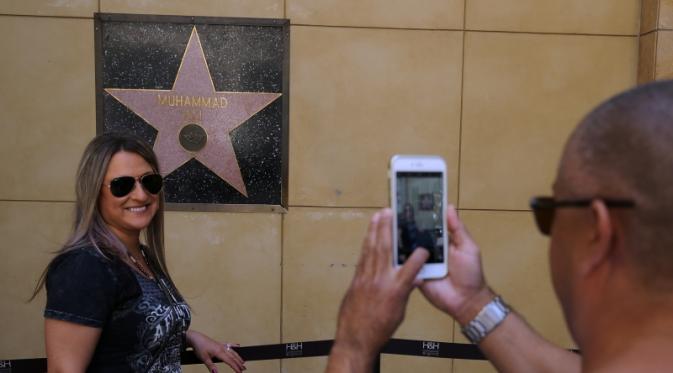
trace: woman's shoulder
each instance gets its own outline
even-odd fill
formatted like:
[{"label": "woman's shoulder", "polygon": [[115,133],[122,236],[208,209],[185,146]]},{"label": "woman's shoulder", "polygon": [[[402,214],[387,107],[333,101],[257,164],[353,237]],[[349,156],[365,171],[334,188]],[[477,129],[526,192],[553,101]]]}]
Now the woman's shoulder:
[{"label": "woman's shoulder", "polygon": [[115,259],[112,255],[103,253],[102,251],[92,246],[87,246],[83,247],[80,247],[69,249],[57,255],[53,260],[49,268],[54,268],[63,265],[71,265],[76,264],[83,265],[106,266],[112,265]]},{"label": "woman's shoulder", "polygon": [[57,276],[59,277],[64,275],[73,278],[88,278],[100,276],[104,276],[109,279],[115,279],[121,270],[123,272],[123,264],[117,257],[91,246],[89,247],[80,247],[71,249],[59,254],[52,261],[47,272],[47,278]]},{"label": "woman's shoulder", "polygon": [[47,304],[45,310],[45,317],[76,322],[91,326],[98,327],[103,325],[109,312],[126,293],[129,283],[122,267],[123,263],[115,257],[109,257],[94,248],[83,247],[70,249],[56,256],[49,267],[46,278]]}]

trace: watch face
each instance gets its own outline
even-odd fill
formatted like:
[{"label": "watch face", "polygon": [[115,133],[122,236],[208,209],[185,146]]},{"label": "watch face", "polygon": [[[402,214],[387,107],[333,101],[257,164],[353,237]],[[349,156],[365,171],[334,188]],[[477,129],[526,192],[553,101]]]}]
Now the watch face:
[{"label": "watch face", "polygon": [[489,333],[499,325],[509,313],[510,309],[504,304],[499,296],[498,296],[486,305],[478,314],[474,319],[461,329],[464,335],[473,343],[477,344]]}]

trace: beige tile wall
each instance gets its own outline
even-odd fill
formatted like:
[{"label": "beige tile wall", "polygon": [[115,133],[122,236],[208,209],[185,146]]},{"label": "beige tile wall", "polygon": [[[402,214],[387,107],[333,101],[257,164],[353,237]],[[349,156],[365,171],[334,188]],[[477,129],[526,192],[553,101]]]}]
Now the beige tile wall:
[{"label": "beige tile wall", "polygon": [[0,4],[0,14],[24,15],[62,17],[78,17],[91,18],[93,12],[98,11],[98,0],[74,0],[64,1],[42,0],[3,0]]},{"label": "beige tile wall", "polygon": [[81,152],[88,141],[95,133],[95,100],[93,40],[93,21],[89,19],[71,19],[61,18],[0,16],[0,48],[3,56],[0,60],[0,110],[2,114],[0,129],[0,166],[4,175],[0,187],[0,200],[34,200],[65,201],[74,199],[73,187],[74,177]]},{"label": "beige tile wall", "polygon": [[[175,281],[193,310],[193,328],[221,341],[250,345],[276,343],[280,340],[281,288],[279,280],[281,276],[281,216],[276,214],[249,214],[169,212],[166,217],[166,236],[168,264]],[[280,361],[252,362],[249,367],[252,371],[279,371]],[[205,368],[200,366],[190,366],[186,372],[202,372]]]},{"label": "beige tile wall", "polygon": [[673,29],[673,0],[642,0],[641,17],[641,24],[640,33],[643,34],[656,30],[669,30]]},{"label": "beige tile wall", "polygon": [[[4,285],[0,294],[0,331],[0,359],[43,356],[41,298],[29,304],[23,302],[53,249],[57,248],[69,230],[74,170],[84,145],[95,134],[93,24],[94,11],[238,17],[285,17],[291,19],[290,206],[287,215],[168,212],[166,237],[170,269],[195,310],[193,326],[220,339],[251,345],[333,338],[338,304],[351,278],[369,217],[379,207],[388,205],[386,174],[388,158],[394,153],[436,153],[445,157],[449,165],[449,199],[456,204],[483,251],[485,270],[490,283],[546,337],[563,346],[572,346],[547,276],[546,241],[536,232],[526,207],[529,195],[548,192],[562,144],[577,120],[599,101],[636,83],[640,33],[651,32],[652,48],[663,47],[650,61],[652,68],[670,66],[670,45],[673,1],[656,1],[656,11],[643,2],[643,20],[640,24],[640,0],[563,1],[559,0],[479,0],[409,1],[259,0],[137,1],[119,0],[21,1],[0,1],[0,132],[0,167],[4,177],[0,187],[0,280]],[[404,322],[395,337],[464,342],[451,321],[414,293]],[[489,363],[388,355],[382,359],[383,372],[493,372]],[[325,367],[325,357],[247,363],[250,372],[321,372]],[[185,372],[200,372],[203,366],[186,366]]]},{"label": "beige tile wall", "polygon": [[441,31],[310,27],[296,26],[292,28],[292,57],[291,76],[292,98],[290,148],[299,150],[290,152],[290,176],[289,205],[314,206],[383,206],[388,204],[386,172],[390,157],[396,153],[442,154],[450,166],[451,199],[455,199],[456,191],[460,114],[460,98],[462,55],[462,32]]},{"label": "beige tile wall", "polygon": [[191,0],[187,1],[179,0],[146,0],[142,1],[132,0],[99,0],[100,4],[100,11],[108,13],[129,13],[175,15],[230,17],[280,18],[284,17],[284,5],[282,0]]},{"label": "beige tile wall", "polygon": [[640,33],[644,34],[657,29],[658,28],[659,8],[660,0],[641,0],[641,12]]},{"label": "beige tile wall", "polygon": [[648,82],[654,80],[656,76],[656,66],[657,38],[660,32],[650,32],[645,34],[639,38],[639,52],[638,75],[638,82],[639,84]]},{"label": "beige tile wall", "polygon": [[673,0],[659,0],[659,10],[658,15],[659,13],[658,24],[659,28],[667,30],[673,29]]},{"label": "beige tile wall", "polygon": [[[341,297],[348,286],[358,260],[361,238],[374,209],[344,209],[304,208],[294,207],[285,216],[283,226],[283,270],[282,341],[288,342],[332,339],[335,331],[337,313]],[[283,373],[323,371],[326,361],[323,357],[310,359],[294,359],[283,361]]]},{"label": "beige tile wall", "polygon": [[657,52],[655,67],[656,72],[655,77],[657,79],[673,79],[673,30],[662,30],[657,32]]},{"label": "beige tile wall", "polygon": [[517,32],[548,33],[593,34],[624,35],[636,35],[639,29],[640,0],[594,0],[590,1],[578,0],[468,0],[466,8],[466,28],[472,30],[513,31]]},{"label": "beige tile wall", "polygon": [[642,3],[642,17],[639,42],[640,42],[639,51],[638,82],[640,84],[655,80],[668,79],[673,78],[673,0],[644,0]]},{"label": "beige tile wall", "polygon": [[287,11],[286,16],[292,20],[293,24],[310,25],[404,28],[435,29],[461,29],[463,25],[464,0],[424,0],[421,6],[413,6],[413,0],[328,0],[324,1],[302,0],[286,0]]},{"label": "beige tile wall", "polygon": [[468,32],[465,41],[465,58],[461,149],[460,197],[459,207],[471,209],[526,209],[529,196],[537,194],[549,194],[558,158],[567,135],[588,110],[611,95],[632,85],[636,76],[638,45],[635,37],[493,33]]},{"label": "beige tile wall", "polygon": [[44,291],[32,302],[27,303],[42,272],[52,257],[51,253],[59,249],[63,242],[69,229],[74,203],[0,201],[0,235],[2,239],[0,269],[0,328],[3,332],[0,341],[0,359],[30,358],[44,356],[43,327],[42,313],[45,302]]},{"label": "beige tile wall", "polygon": [[641,22],[639,42],[639,60],[637,80],[638,84],[642,84],[656,79],[657,57],[657,42],[659,33],[658,31],[660,27],[659,23],[660,7],[662,2],[659,0],[642,0],[641,9]]}]

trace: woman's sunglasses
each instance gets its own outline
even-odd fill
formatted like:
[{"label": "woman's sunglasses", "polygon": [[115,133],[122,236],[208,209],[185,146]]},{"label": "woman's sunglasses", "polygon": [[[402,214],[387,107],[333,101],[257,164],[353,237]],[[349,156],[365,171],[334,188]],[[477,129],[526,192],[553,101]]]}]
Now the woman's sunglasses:
[{"label": "woman's sunglasses", "polygon": [[134,188],[137,180],[139,181],[143,188],[148,192],[155,195],[161,191],[163,184],[162,176],[158,174],[148,174],[136,178],[131,176],[123,176],[112,179],[108,186],[113,196],[118,197],[123,197],[129,194]]},{"label": "woman's sunglasses", "polygon": [[554,219],[555,208],[584,208],[589,207],[594,199],[599,199],[603,201],[607,207],[614,208],[631,208],[635,207],[635,203],[631,200],[619,199],[608,199],[602,198],[567,200],[556,200],[552,197],[533,197],[530,202],[530,207],[532,208],[537,226],[541,233],[549,236]]}]

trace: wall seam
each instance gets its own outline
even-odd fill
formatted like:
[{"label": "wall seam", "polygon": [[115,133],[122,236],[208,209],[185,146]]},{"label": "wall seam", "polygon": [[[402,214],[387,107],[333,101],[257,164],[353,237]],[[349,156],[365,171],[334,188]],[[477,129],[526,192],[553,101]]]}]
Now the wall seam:
[{"label": "wall seam", "polygon": [[641,0],[640,8],[640,12],[638,21],[638,32],[639,36],[642,36],[642,30],[644,22],[643,22],[645,11],[644,13],[645,3],[646,0]]},{"label": "wall seam", "polygon": [[654,46],[653,67],[653,72],[652,81],[657,80],[658,60],[659,45],[658,42],[660,32],[657,30],[654,34]]},{"label": "wall seam", "polygon": [[[462,43],[461,68],[460,102],[459,136],[458,141],[458,159],[456,187],[457,189],[457,199],[455,203],[456,208],[459,208],[460,202],[460,193],[462,154],[462,141],[463,131],[464,109],[465,79],[466,40],[467,30],[467,17],[466,19],[468,2],[465,0],[463,10],[463,20]],[[457,324],[455,320],[452,321],[452,342],[456,342],[456,332]],[[453,373],[455,369],[455,359],[451,359],[450,370]]]},{"label": "wall seam", "polygon": [[467,32],[490,33],[515,34],[544,35],[573,36],[593,36],[616,37],[639,37],[639,32],[628,34],[591,33],[571,32],[555,32],[533,31],[496,30],[473,29],[461,28],[432,28],[404,27],[365,26],[339,25],[307,24],[309,23],[292,23],[293,26],[327,28],[350,29],[390,30],[411,31],[432,31],[439,32],[454,31],[459,32],[463,31]]},{"label": "wall seam", "polygon": [[53,15],[45,15],[23,14],[10,14],[0,13],[0,16],[5,17],[10,17],[33,18],[42,18],[65,19],[78,19],[89,20],[93,19],[93,16],[89,17],[79,16],[75,16]]},{"label": "wall seam", "polygon": [[373,209],[378,210],[386,207],[388,206],[361,206],[363,205],[355,206],[357,205],[351,206],[336,206],[314,205],[292,205],[288,207],[301,208],[306,208],[329,209]]},{"label": "wall seam", "polygon": [[76,202],[73,200],[40,200],[20,199],[0,199],[0,203],[6,202],[11,203],[56,203],[71,204]]},{"label": "wall seam", "polygon": [[[330,206],[308,205],[293,205],[288,208],[305,208],[326,209],[351,210],[355,209],[368,210],[378,210],[384,208],[384,206]],[[459,211],[469,211],[492,212],[530,212],[530,209],[504,208],[478,208],[460,207],[456,205],[456,209]],[[40,200],[18,199],[14,200],[10,199],[0,199],[0,203],[33,203],[56,204],[72,204],[76,201],[54,200]],[[168,210],[165,212],[181,212],[178,210]],[[239,212],[242,214],[248,214],[248,212]],[[283,218],[287,213],[281,214]],[[284,222],[281,228],[284,229]],[[249,214],[255,214],[253,211]]]},{"label": "wall seam", "polygon": [[655,29],[654,29],[652,30],[651,30],[640,35],[639,37],[643,37],[650,34],[659,31]]},{"label": "wall seam", "polygon": [[[283,343],[284,338],[283,334],[284,306],[284,252],[285,220],[286,214],[281,214],[280,255],[280,298],[279,321],[279,343]],[[283,18],[287,20],[287,0],[283,0]],[[284,359],[280,359],[278,367],[279,373],[283,372]],[[289,214],[290,206],[288,201],[288,212]],[[290,34],[292,23],[290,20]],[[291,54],[291,51],[287,52]]]},{"label": "wall seam", "polygon": [[[461,172],[462,140],[463,132],[464,110],[465,79],[465,59],[466,46],[465,48],[467,31],[463,31],[462,38],[461,73],[460,98],[460,106],[459,113],[460,111],[459,127],[458,150],[457,183],[457,199],[455,202],[457,208],[460,208],[460,192]],[[464,10],[467,5],[467,1],[466,0]],[[464,22],[466,21],[464,13]]]},{"label": "wall seam", "polygon": [[[284,251],[285,219],[286,214],[282,214],[281,217],[280,252],[280,297],[279,322],[279,343],[283,343],[284,339],[283,334],[283,326],[284,292]],[[283,373],[283,366],[284,360],[280,358],[278,367],[279,369],[279,373]]]},{"label": "wall seam", "polygon": [[[337,209],[344,210],[349,209],[378,210],[386,207],[383,206],[331,206],[309,205],[293,205],[289,208],[303,208],[326,209]],[[525,208],[478,208],[460,207],[456,206],[456,209],[460,211],[483,211],[506,212],[529,212],[532,210]]]}]

